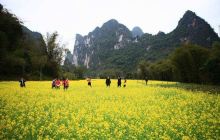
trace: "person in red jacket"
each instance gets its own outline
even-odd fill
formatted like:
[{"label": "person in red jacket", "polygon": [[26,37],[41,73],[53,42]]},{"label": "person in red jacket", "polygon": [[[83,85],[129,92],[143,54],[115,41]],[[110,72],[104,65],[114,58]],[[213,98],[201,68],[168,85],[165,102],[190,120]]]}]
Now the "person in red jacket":
[{"label": "person in red jacket", "polygon": [[56,88],[58,88],[59,90],[61,83],[59,79],[58,78],[55,82],[56,86]]},{"label": "person in red jacket", "polygon": [[69,84],[68,77],[66,80],[64,77],[63,82],[64,90],[67,90],[69,86]]}]

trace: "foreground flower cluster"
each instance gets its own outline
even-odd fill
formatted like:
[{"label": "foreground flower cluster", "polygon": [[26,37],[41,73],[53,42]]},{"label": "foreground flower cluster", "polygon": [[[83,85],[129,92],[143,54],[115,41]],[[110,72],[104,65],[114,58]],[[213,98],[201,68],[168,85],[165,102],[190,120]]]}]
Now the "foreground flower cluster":
[{"label": "foreground flower cluster", "polygon": [[220,122],[219,118],[220,114],[220,98],[219,94],[212,94],[200,92],[193,92],[170,86],[169,88],[156,86],[162,84],[176,84],[174,83],[165,83],[153,81],[149,81],[149,85],[147,86],[135,80],[131,81],[129,80],[126,88],[117,88],[114,79],[110,88],[106,88],[104,84],[104,80],[93,80],[93,88],[87,87],[86,81],[70,81],[70,87],[66,92],[61,89],[51,89],[51,82],[26,82],[26,88],[20,88],[17,82],[0,82],[0,139],[90,139],[220,139]]}]

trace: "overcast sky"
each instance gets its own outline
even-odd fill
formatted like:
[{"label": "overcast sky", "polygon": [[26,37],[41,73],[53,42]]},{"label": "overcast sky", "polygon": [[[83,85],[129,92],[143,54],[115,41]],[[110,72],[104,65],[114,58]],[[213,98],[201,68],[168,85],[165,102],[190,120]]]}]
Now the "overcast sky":
[{"label": "overcast sky", "polygon": [[73,50],[75,35],[77,33],[85,35],[92,31],[95,27],[100,26],[105,22],[111,19],[115,19],[127,26],[131,31],[134,26],[140,26],[145,33],[155,34],[159,31],[163,31],[166,33],[171,32],[177,25],[180,18],[182,17],[186,10],[194,11],[196,14],[204,19],[214,28],[215,32],[219,33],[220,17],[220,0],[0,0],[0,3],[11,12],[15,14],[30,30],[40,32],[43,36],[48,32],[58,31],[60,35],[60,39],[71,51]]}]

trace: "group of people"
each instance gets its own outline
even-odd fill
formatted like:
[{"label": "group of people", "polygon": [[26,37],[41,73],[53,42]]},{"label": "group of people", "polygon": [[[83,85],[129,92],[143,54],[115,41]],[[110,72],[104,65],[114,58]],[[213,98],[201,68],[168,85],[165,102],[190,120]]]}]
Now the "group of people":
[{"label": "group of people", "polygon": [[[111,83],[111,81],[110,77],[107,77],[106,80],[106,86],[109,87],[110,87]],[[121,87],[122,82],[120,81],[122,80],[120,76],[119,75],[117,82],[117,86],[120,87]],[[124,83],[123,87],[126,87],[127,80],[125,79],[124,78]]]},{"label": "group of people", "polygon": [[63,79],[61,84],[61,80],[57,78],[57,79],[52,80],[52,88],[60,89],[60,86],[63,85],[64,90],[67,90],[69,86],[69,80],[67,78],[63,78]]},{"label": "group of people", "polygon": [[[106,87],[110,87],[111,83],[111,80],[109,76],[108,78],[107,76],[106,80],[105,84],[106,82]],[[120,76],[118,77],[117,86],[120,87],[121,87],[122,83],[122,81],[120,80],[122,80]],[[93,87],[92,86],[91,78],[89,77],[86,79],[89,87]],[[124,81],[123,87],[126,87],[127,80],[125,78]]]},{"label": "group of people", "polygon": [[[52,90],[53,88],[60,89],[61,85],[63,85],[64,90],[67,90],[69,86],[69,82],[68,78],[63,78],[63,80],[61,80],[57,78],[53,80],[52,81]],[[111,81],[110,77],[108,77],[106,78],[106,82],[105,82],[107,87],[110,87],[111,83]],[[23,79],[25,78],[21,78],[19,81],[20,83],[20,87],[25,87],[25,82],[27,82]],[[121,87],[122,81],[121,81],[122,79],[119,75],[117,83],[118,88],[119,87]],[[89,77],[86,79],[88,83],[89,88],[90,87],[92,87],[91,77],[90,79]],[[124,81],[123,87],[126,87],[127,80],[125,78]]]}]

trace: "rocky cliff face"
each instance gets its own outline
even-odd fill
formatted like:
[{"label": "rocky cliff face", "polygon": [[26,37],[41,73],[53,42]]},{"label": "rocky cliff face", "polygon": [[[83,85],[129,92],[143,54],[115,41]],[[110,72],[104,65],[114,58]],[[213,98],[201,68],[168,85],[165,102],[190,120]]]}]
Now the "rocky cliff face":
[{"label": "rocky cliff face", "polygon": [[132,38],[131,32],[123,25],[119,23],[115,20],[113,19],[103,24],[102,28],[97,27],[94,31],[85,36],[78,34],[76,36],[75,44],[73,52],[73,64],[78,65],[83,65],[87,67],[88,68],[95,67],[102,64],[104,59],[107,59],[102,56],[104,54],[111,53],[111,51],[118,50],[123,48],[127,46],[131,40]]},{"label": "rocky cliff face", "polygon": [[188,12],[187,10],[181,19],[180,19],[176,28],[173,32],[170,33],[170,34],[173,39],[177,39],[174,41],[178,42],[178,41],[182,43],[190,43],[197,44],[202,46],[209,47],[211,46],[213,42],[219,40],[218,36],[211,27],[205,20],[198,16],[193,12],[188,10]]}]

